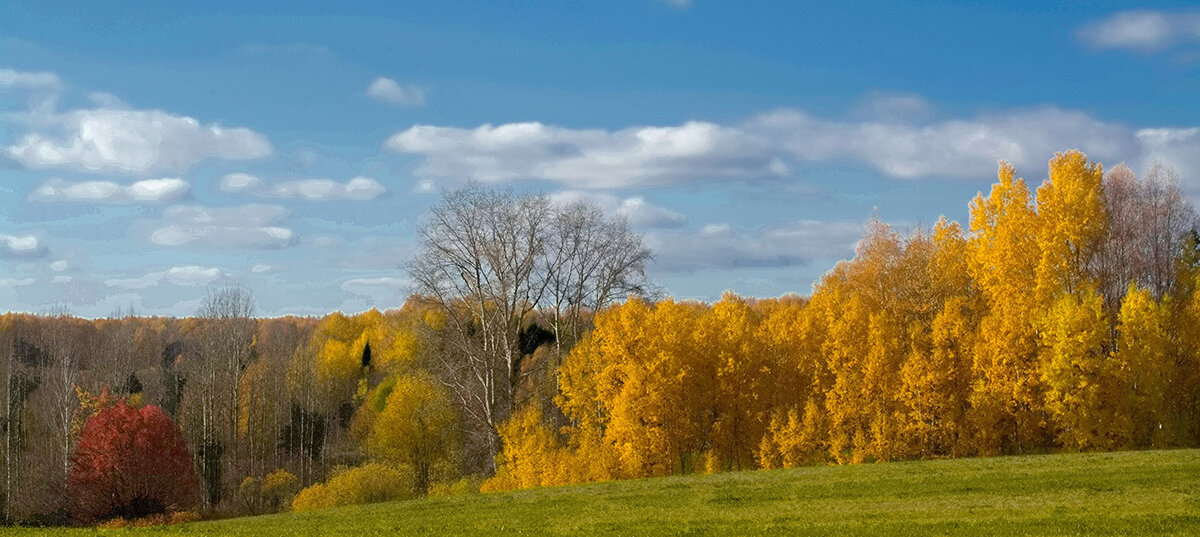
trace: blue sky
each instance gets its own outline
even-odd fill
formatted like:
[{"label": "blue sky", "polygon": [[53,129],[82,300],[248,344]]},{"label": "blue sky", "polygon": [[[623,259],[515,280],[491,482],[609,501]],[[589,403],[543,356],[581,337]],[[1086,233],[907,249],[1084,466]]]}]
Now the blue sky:
[{"label": "blue sky", "polygon": [[630,219],[658,255],[649,275],[677,297],[713,299],[726,289],[759,296],[810,292],[812,282],[852,249],[872,210],[903,229],[930,224],[942,215],[963,221],[969,199],[993,181],[997,159],[1011,160],[1025,178],[1040,183],[1053,151],[1076,147],[1109,166],[1123,161],[1139,172],[1156,160],[1174,166],[1190,195],[1200,187],[1200,11],[1180,1],[1133,7],[1127,2],[1088,2],[1059,8],[1040,3],[816,3],[629,0],[601,2],[355,2],[344,7],[315,2],[120,3],[0,2],[0,310],[41,311],[60,306],[82,316],[100,316],[131,306],[141,314],[189,315],[209,285],[238,281],[255,292],[262,315],[316,314],[400,305],[409,288],[401,265],[414,249],[414,229],[440,190],[471,180],[546,193],[559,200],[586,198]]}]

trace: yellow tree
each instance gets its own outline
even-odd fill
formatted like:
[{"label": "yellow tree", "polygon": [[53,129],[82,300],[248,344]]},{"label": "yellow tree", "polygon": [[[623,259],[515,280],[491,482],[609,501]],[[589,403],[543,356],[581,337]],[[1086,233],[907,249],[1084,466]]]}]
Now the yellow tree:
[{"label": "yellow tree", "polygon": [[1106,218],[1102,166],[1098,163],[1089,163],[1085,155],[1075,150],[1056,154],[1049,164],[1049,179],[1037,189],[1038,241],[1040,256],[1037,273],[1036,295],[1041,304],[1050,304],[1059,292],[1074,292],[1083,285],[1094,283],[1088,270],[1090,262],[1099,249],[1106,227]]},{"label": "yellow tree", "polygon": [[1130,435],[1135,445],[1163,447],[1171,444],[1174,439],[1176,424],[1173,419],[1168,398],[1171,394],[1171,383],[1180,377],[1174,358],[1171,354],[1172,344],[1168,330],[1168,307],[1164,307],[1154,300],[1150,290],[1131,285],[1121,305],[1118,329],[1119,334],[1114,365],[1125,389],[1123,420],[1127,420],[1133,428]]},{"label": "yellow tree", "polygon": [[1041,376],[1046,386],[1046,406],[1057,429],[1057,438],[1062,447],[1069,450],[1110,449],[1127,444],[1131,422],[1118,411],[1119,401],[1122,392],[1116,364],[1109,358],[1109,323],[1104,312],[1103,298],[1092,288],[1080,292],[1061,294],[1049,311],[1040,321],[1041,339],[1044,349]]},{"label": "yellow tree", "polygon": [[966,426],[965,419],[971,391],[972,348],[975,338],[974,313],[965,297],[952,297],[934,319],[928,339],[914,337],[913,354],[902,370],[903,385],[901,395],[908,414],[904,434],[914,456],[943,456],[957,454],[962,448]]},{"label": "yellow tree", "polygon": [[869,444],[854,446],[859,458],[868,454],[880,460],[887,460],[904,454],[899,437],[900,428],[899,409],[897,399],[900,393],[900,373],[903,362],[906,344],[902,323],[893,312],[882,311],[871,314],[869,323],[866,359],[864,365],[861,400],[867,405],[865,409],[869,427]]},{"label": "yellow tree", "polygon": [[454,436],[457,424],[454,410],[441,386],[428,379],[415,376],[399,377],[386,400],[385,406],[376,419],[368,441],[369,452],[377,458],[411,471],[413,476],[413,493],[427,494],[433,479],[441,473],[447,472],[454,459]]},{"label": "yellow tree", "polygon": [[[826,432],[818,419],[824,416],[824,389],[820,379],[827,376],[821,351],[825,325],[820,316],[820,300],[817,307],[809,307],[811,303],[793,295],[759,302],[763,317],[759,332],[771,369],[774,386],[771,419],[760,443],[758,455],[760,466],[766,468],[782,466],[790,467],[820,460],[826,448],[824,443]],[[812,421],[803,421],[807,409],[812,411]]]},{"label": "yellow tree", "polygon": [[826,343],[826,354],[833,381],[825,395],[825,404],[828,415],[828,445],[831,456],[841,463],[850,462],[855,459],[854,438],[863,436],[869,424],[867,413],[868,404],[863,399],[863,392],[865,364],[869,341],[866,337],[870,330],[870,313],[863,299],[857,295],[851,295],[837,314],[829,318],[830,326],[830,336]]},{"label": "yellow tree", "polygon": [[910,454],[920,456],[955,454],[963,448],[967,426],[965,418],[971,391],[973,348],[982,303],[969,274],[967,241],[959,225],[942,217],[935,225],[929,241],[910,240],[907,250],[921,248],[926,242],[932,251],[922,256],[924,272],[918,275],[929,282],[928,288],[912,301],[912,322],[909,327],[909,356],[901,371],[900,403],[905,415],[902,434]]},{"label": "yellow tree", "polygon": [[570,469],[559,467],[564,458],[563,449],[554,433],[544,425],[539,404],[529,404],[518,411],[498,428],[503,447],[498,459],[498,474],[485,483],[485,490],[504,490],[563,484],[570,482],[566,475],[570,473]]},{"label": "yellow tree", "polygon": [[638,299],[632,299],[621,305],[612,307],[597,316],[595,329],[568,356],[560,372],[560,394],[558,404],[572,424],[568,429],[574,445],[585,445],[604,453],[611,449],[619,462],[619,475],[630,477],[664,475],[693,468],[690,457],[705,448],[703,441],[712,423],[715,371],[707,360],[708,354],[697,348],[695,335],[701,306],[665,300],[652,306]]},{"label": "yellow tree", "polygon": [[867,223],[865,237],[858,243],[854,260],[840,263],[815,288],[813,301],[829,329],[822,352],[827,362],[829,379],[824,383],[825,405],[828,412],[829,452],[839,462],[857,462],[871,454],[881,456],[891,430],[891,414],[895,392],[887,393],[887,387],[894,384],[900,361],[896,343],[902,336],[897,323],[896,313],[901,306],[894,279],[898,277],[898,266],[903,254],[903,247],[898,234],[875,216]]},{"label": "yellow tree", "polygon": [[1037,240],[1038,224],[1030,193],[1023,179],[1015,178],[1012,166],[1001,162],[998,182],[993,185],[988,197],[978,194],[970,205],[971,233],[968,242],[968,263],[971,274],[985,300],[988,313],[981,321],[974,352],[971,422],[975,434],[974,449],[986,454],[996,453],[1003,450],[1020,451],[1042,441],[1045,425],[1041,404],[1041,387],[1036,365],[1038,341],[1030,319],[1039,309],[1032,290],[1037,288],[1037,269],[1041,258]]},{"label": "yellow tree", "polygon": [[710,355],[698,359],[711,362],[716,371],[716,382],[714,420],[710,437],[713,455],[724,468],[739,469],[752,467],[755,449],[759,446],[769,420],[778,380],[776,373],[779,365],[769,360],[759,332],[760,316],[745,300],[728,291],[703,317],[696,333],[699,347]]},{"label": "yellow tree", "polygon": [[[689,465],[686,456],[699,451],[706,431],[711,424],[714,392],[714,371],[704,359],[707,355],[696,347],[695,336],[698,312],[696,307],[667,299],[646,310],[644,321],[622,315],[621,327],[624,333],[606,341],[610,348],[616,347],[628,352],[618,368],[606,369],[601,385],[600,399],[608,402],[611,414],[606,436],[616,448],[627,473],[643,476],[666,475]],[[630,341],[619,342],[613,340],[626,338]]]}]

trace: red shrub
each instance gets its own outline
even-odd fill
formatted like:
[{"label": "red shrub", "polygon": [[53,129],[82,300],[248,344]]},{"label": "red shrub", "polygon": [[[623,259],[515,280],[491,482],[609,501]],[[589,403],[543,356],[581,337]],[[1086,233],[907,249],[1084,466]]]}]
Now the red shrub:
[{"label": "red shrub", "polygon": [[117,517],[129,519],[140,518],[151,514],[192,507],[198,499],[199,485],[185,441],[172,420],[158,406],[130,407],[123,399],[97,413],[88,420],[81,434],[66,485],[72,497],[74,517],[81,522]]}]

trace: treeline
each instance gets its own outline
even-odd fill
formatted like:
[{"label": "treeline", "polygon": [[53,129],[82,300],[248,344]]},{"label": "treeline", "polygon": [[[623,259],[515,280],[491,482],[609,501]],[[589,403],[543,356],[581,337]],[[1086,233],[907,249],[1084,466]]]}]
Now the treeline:
[{"label": "treeline", "polygon": [[[1170,171],[1156,167],[1141,179],[1121,165],[1106,173],[1078,151],[1056,154],[1036,195],[1002,163],[997,184],[971,202],[969,231],[943,218],[931,228],[903,237],[878,220],[871,221],[853,259],[840,263],[820,280],[810,298],[749,299],[727,294],[717,303],[632,300],[599,313],[594,328],[570,353],[558,372],[559,389],[552,406],[527,404],[499,428],[504,447],[499,471],[484,488],[503,489],[703,471],[997,454],[1200,445],[1200,253],[1194,212]],[[565,427],[548,416],[553,411],[565,415]]]}]

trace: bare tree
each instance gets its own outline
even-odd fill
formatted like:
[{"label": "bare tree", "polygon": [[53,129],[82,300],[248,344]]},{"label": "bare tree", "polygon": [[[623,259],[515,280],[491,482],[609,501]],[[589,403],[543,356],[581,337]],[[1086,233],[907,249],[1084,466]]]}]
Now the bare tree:
[{"label": "bare tree", "polygon": [[237,432],[239,386],[243,371],[249,363],[256,326],[254,298],[248,289],[236,284],[210,288],[197,313],[200,324],[199,330],[198,383],[193,383],[193,390],[199,390],[200,434],[198,446],[201,471],[208,493],[205,498],[212,504],[221,499],[221,483],[223,472],[223,455],[229,454],[228,459],[236,459],[238,455]]},{"label": "bare tree", "polygon": [[1196,213],[1190,202],[1181,194],[1176,171],[1155,163],[1141,180],[1125,165],[1118,165],[1107,173],[1104,180],[1104,189],[1107,218],[1107,233],[1090,265],[1090,269],[1097,279],[1107,307],[1113,312],[1117,312],[1129,285],[1133,283],[1151,290],[1159,299],[1173,287],[1176,273],[1174,263],[1185,235],[1196,226]]},{"label": "bare tree", "polygon": [[[577,201],[559,209],[552,219],[547,239],[547,252],[542,261],[540,276],[545,279],[547,288],[546,299],[551,328],[555,338],[553,363],[545,365],[549,370],[556,371],[562,360],[564,350],[578,341],[592,315],[607,306],[614,300],[630,295],[646,295],[647,285],[644,268],[653,256],[640,237],[633,233],[625,219],[606,217],[597,205]],[[554,375],[554,386],[557,393],[557,375]]]},{"label": "bare tree", "polygon": [[457,373],[454,388],[467,408],[489,427],[487,442],[493,453],[498,447],[494,428],[509,414],[512,391],[517,384],[518,340],[523,320],[542,298],[546,285],[534,277],[545,246],[543,241],[548,225],[551,204],[544,196],[517,196],[510,191],[488,190],[473,184],[463,189],[447,194],[418,231],[423,251],[409,266],[409,271],[421,292],[441,307],[456,338],[451,352],[458,364],[446,364]]},{"label": "bare tree", "polygon": [[577,334],[581,312],[602,307],[622,292],[640,292],[644,278],[644,265],[650,256],[639,237],[631,233],[625,220],[606,218],[595,205],[575,204],[562,208],[554,206],[546,197],[472,185],[446,194],[419,230],[421,253],[407,266],[419,292],[444,312],[447,322],[442,351],[436,356],[444,371],[443,380],[455,395],[467,416],[477,423],[491,454],[499,449],[495,427],[511,413],[515,392],[522,379],[520,336],[532,313],[544,307],[551,308],[557,335],[562,335],[564,315]]}]

